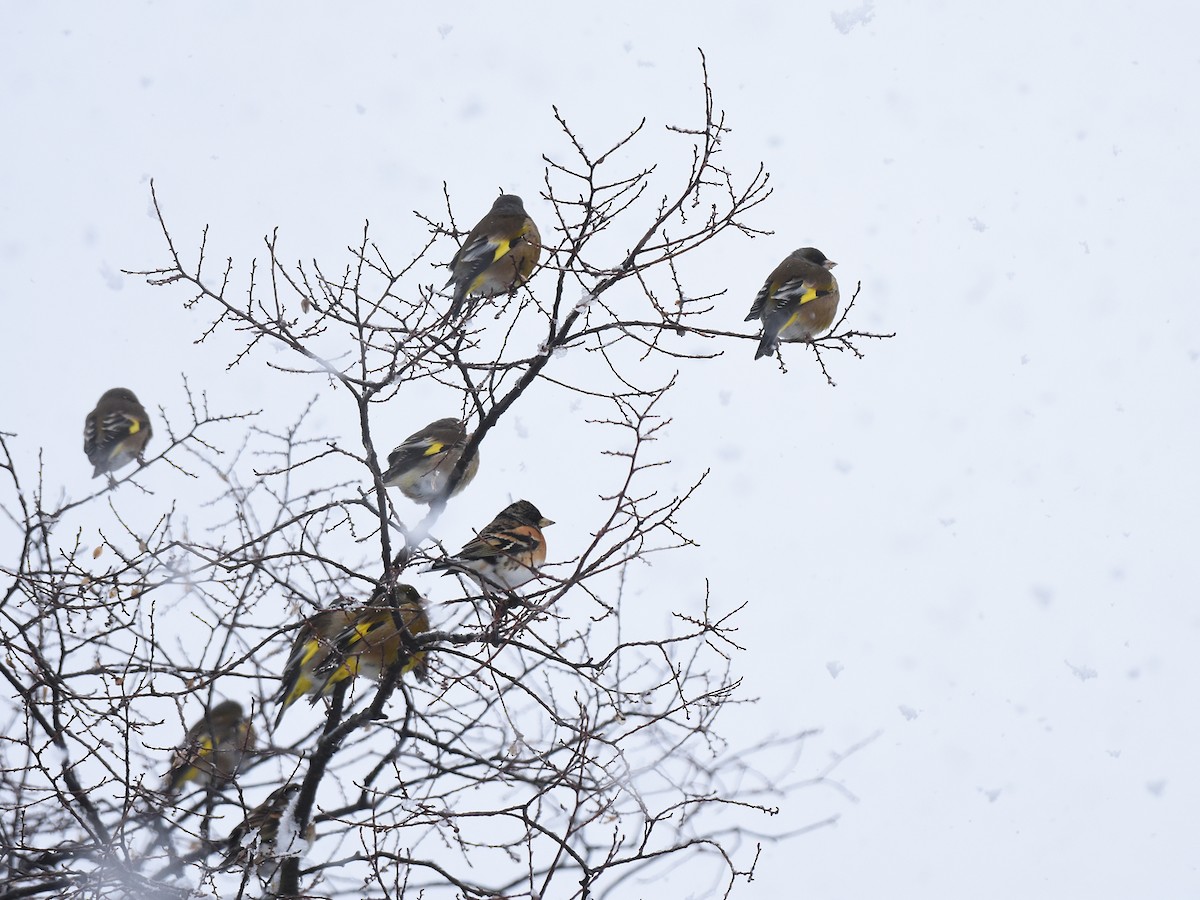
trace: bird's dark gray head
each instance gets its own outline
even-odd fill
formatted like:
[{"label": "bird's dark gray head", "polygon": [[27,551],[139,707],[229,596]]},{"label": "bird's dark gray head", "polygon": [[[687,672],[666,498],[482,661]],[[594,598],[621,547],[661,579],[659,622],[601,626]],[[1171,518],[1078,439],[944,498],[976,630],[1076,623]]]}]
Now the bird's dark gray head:
[{"label": "bird's dark gray head", "polygon": [[453,443],[462,440],[466,435],[464,425],[456,418],[444,418],[432,422],[413,437],[420,436],[433,437],[445,442]]},{"label": "bird's dark gray head", "polygon": [[137,404],[139,401],[132,391],[124,388],[114,388],[105,392],[100,399],[101,402],[108,400],[113,401],[118,400]]},{"label": "bird's dark gray head", "polygon": [[507,215],[524,215],[525,213],[522,198],[516,195],[506,194],[501,194],[493,204],[492,212]]},{"label": "bird's dark gray head", "polygon": [[422,605],[424,599],[420,594],[413,586],[403,583],[395,585],[394,594],[397,602],[401,605]]},{"label": "bird's dark gray head", "polygon": [[520,522],[540,527],[544,527],[554,523],[544,517],[534,505],[527,501],[522,500],[511,504],[500,515],[510,517]]},{"label": "bird's dark gray head", "polygon": [[828,269],[835,267],[837,263],[830,260],[818,249],[809,247],[796,250],[793,255],[812,263]]},{"label": "bird's dark gray head", "polygon": [[232,700],[226,700],[214,707],[209,713],[209,717],[213,719],[239,719],[243,717],[244,713],[243,708],[239,702]]}]

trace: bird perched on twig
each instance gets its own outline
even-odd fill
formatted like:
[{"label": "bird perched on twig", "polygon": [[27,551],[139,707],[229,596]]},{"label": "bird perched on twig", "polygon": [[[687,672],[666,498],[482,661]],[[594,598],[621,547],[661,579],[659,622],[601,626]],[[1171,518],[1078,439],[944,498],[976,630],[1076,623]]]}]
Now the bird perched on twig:
[{"label": "bird perched on twig", "polygon": [[275,722],[279,724],[287,708],[305,694],[310,694],[314,704],[318,697],[329,694],[339,682],[361,675],[377,679],[390,668],[399,664],[401,674],[411,671],[422,681],[427,677],[426,652],[412,649],[411,638],[430,630],[421,595],[411,585],[399,584],[395,589],[397,604],[393,606],[383,601],[354,608],[334,608],[322,611],[305,622],[295,640],[285,668],[277,700],[281,705]]},{"label": "bird perched on twig", "polygon": [[467,296],[490,296],[510,291],[528,279],[541,254],[541,241],[538,229],[527,213],[519,196],[504,193],[497,198],[490,210],[471,231],[450,264],[451,274],[445,286],[455,285],[449,317],[457,318]]},{"label": "bird perched on twig", "polygon": [[755,359],[774,355],[780,341],[809,341],[832,326],[840,297],[837,281],[830,271],[836,264],[815,248],[801,248],[789,255],[769,276],[753,302],[745,321],[763,320],[763,331]]},{"label": "bird perched on twig", "polygon": [[86,415],[84,433],[84,451],[94,467],[93,477],[112,472],[141,457],[152,432],[148,414],[133,392],[124,388],[113,388],[103,394],[92,411]]},{"label": "bird perched on twig", "polygon": [[220,787],[233,779],[245,755],[256,748],[256,733],[239,702],[227,700],[212,708],[186,732],[183,742],[174,752],[170,768],[164,779],[164,791],[172,793],[192,781],[198,786]]},{"label": "bird perched on twig", "polygon": [[431,566],[431,570],[461,571],[471,576],[489,593],[494,589],[512,590],[530,581],[546,559],[547,545],[541,529],[553,524],[530,502],[522,500],[509,505],[455,555],[435,561]]},{"label": "bird perched on twig", "polygon": [[376,679],[393,666],[399,665],[401,675],[412,671],[419,680],[427,679],[426,653],[411,646],[412,638],[429,630],[429,623],[424,607],[424,598],[409,584],[397,584],[393,590],[397,602],[394,606],[382,600],[354,609],[350,623],[336,635],[331,652],[317,670],[317,676],[325,676],[320,692],[327,693],[342,680],[363,675]]},{"label": "bird perched on twig", "polygon": [[301,697],[309,693],[319,695],[320,691],[316,674],[318,668],[324,663],[332,649],[335,637],[352,623],[353,616],[348,607],[348,601],[342,600],[338,604],[318,612],[306,619],[301,625],[295,637],[281,677],[281,684],[275,699],[279,707],[276,718],[277,727],[288,708]]},{"label": "bird perched on twig", "polygon": [[[270,880],[277,868],[277,859],[300,852],[294,819],[295,801],[301,789],[301,784],[289,783],[273,791],[265,801],[247,813],[244,819],[230,834],[226,842],[226,852],[221,868],[228,867],[236,862],[245,865],[254,864],[261,879]],[[310,822],[303,839],[310,842],[315,834],[315,826]],[[293,817],[289,827],[283,827],[286,817]]]},{"label": "bird perched on twig", "polygon": [[[404,495],[415,502],[430,504],[441,496],[449,478],[461,457],[467,441],[467,433],[462,423],[453,418],[443,418],[431,423],[406,439],[388,455],[388,467],[382,478],[384,485],[398,487]],[[479,465],[479,455],[477,451],[471,458],[450,495],[454,496],[461,492],[476,475]]]}]

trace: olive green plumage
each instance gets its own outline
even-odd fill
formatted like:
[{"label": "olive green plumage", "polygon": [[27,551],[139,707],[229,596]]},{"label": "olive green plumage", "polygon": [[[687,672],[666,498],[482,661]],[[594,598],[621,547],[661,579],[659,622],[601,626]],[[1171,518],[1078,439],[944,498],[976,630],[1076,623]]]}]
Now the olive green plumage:
[{"label": "olive green plumage", "polygon": [[[383,484],[398,487],[404,495],[415,502],[431,504],[443,494],[450,476],[461,458],[468,436],[462,423],[452,418],[443,418],[431,423],[406,439],[389,454],[387,470],[383,474]],[[476,475],[479,465],[479,455],[477,451],[465,467],[450,496],[459,494]]]},{"label": "olive green plumage", "polygon": [[164,780],[164,790],[171,793],[190,783],[200,786],[211,785],[218,788],[232,780],[245,756],[255,749],[257,741],[255,732],[240,703],[229,699],[215,706],[189,728],[182,743],[174,752],[169,770]]},{"label": "olive green plumage", "polygon": [[279,708],[276,719],[277,725],[289,707],[307,693],[314,704],[320,696],[329,694],[338,683],[350,678],[365,676],[377,679],[392,666],[400,665],[402,674],[412,671],[421,681],[427,677],[426,652],[412,649],[411,638],[430,630],[422,596],[411,585],[401,584],[395,588],[396,606],[381,601],[357,607],[343,606],[324,610],[305,620],[294,640],[276,697]]},{"label": "olive green plumage", "polygon": [[450,315],[453,319],[459,315],[468,296],[484,297],[509,292],[528,279],[541,255],[541,240],[539,231],[525,210],[522,199],[517,195],[501,194],[488,213],[476,224],[450,263],[451,275],[445,286],[454,286]]},{"label": "olive green plumage", "polygon": [[830,271],[836,264],[815,248],[802,248],[793,252],[772,271],[753,302],[745,321],[763,320],[763,331],[755,358],[774,355],[780,341],[809,341],[832,326],[840,298],[837,281]]}]

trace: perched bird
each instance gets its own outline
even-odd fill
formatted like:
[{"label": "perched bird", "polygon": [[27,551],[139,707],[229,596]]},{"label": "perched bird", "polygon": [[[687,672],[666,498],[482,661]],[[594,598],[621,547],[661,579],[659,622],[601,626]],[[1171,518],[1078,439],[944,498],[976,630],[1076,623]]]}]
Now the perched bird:
[{"label": "perched bird", "polygon": [[[465,427],[456,419],[443,417],[407,438],[389,454],[387,471],[383,473],[383,483],[388,486],[398,487],[405,496],[418,503],[431,503],[442,495],[448,479],[461,457],[467,441]],[[454,496],[461,492],[476,475],[479,465],[479,456],[477,451],[472,457],[450,495]]]},{"label": "perched bird", "polygon": [[276,719],[277,727],[288,708],[301,697],[309,693],[319,693],[317,670],[328,658],[337,635],[350,626],[354,614],[347,608],[347,600],[323,610],[311,616],[302,623],[295,638],[281,678],[281,685],[276,697],[276,703],[280,704]]},{"label": "perched bird", "polygon": [[[294,854],[301,848],[296,846],[296,822],[292,822],[290,828],[280,829],[285,816],[294,816],[295,800],[301,789],[300,784],[290,783],[274,790],[264,802],[246,814],[244,819],[228,836],[223,868],[236,862],[246,865],[252,864],[258,867],[260,877],[270,880],[277,867],[276,858]],[[314,824],[309,823],[304,840],[311,841],[315,834]],[[286,837],[279,853],[275,853],[282,829]]]},{"label": "perched bird", "polygon": [[508,506],[456,554],[434,562],[431,570],[463,571],[477,580],[486,592],[495,589],[512,590],[530,581],[536,574],[536,570],[546,559],[547,545],[541,529],[553,524],[551,520],[545,518],[535,506],[527,501],[521,500]]},{"label": "perched bird", "polygon": [[306,693],[315,704],[318,697],[329,694],[340,681],[361,675],[378,679],[384,671],[397,664],[401,666],[401,675],[410,671],[423,680],[428,676],[425,651],[412,652],[410,642],[412,637],[430,630],[421,595],[409,585],[401,584],[396,587],[397,603],[395,607],[383,602],[358,607],[325,610],[306,621],[294,642],[276,700],[282,705],[275,720],[278,724],[287,708]]},{"label": "perched bird", "polygon": [[316,671],[318,676],[324,676],[320,691],[328,694],[340,681],[363,675],[377,679],[392,666],[400,665],[401,675],[412,671],[421,681],[427,678],[426,651],[412,651],[411,638],[430,630],[424,607],[424,598],[411,585],[399,584],[394,588],[396,601],[394,606],[381,600],[352,610],[351,623],[336,635],[331,653]]},{"label": "perched bird", "polygon": [[197,786],[212,785],[217,788],[233,779],[245,755],[256,747],[256,733],[238,701],[227,700],[215,706],[189,728],[181,745],[174,752],[170,768],[164,779],[164,789],[171,794],[189,782],[195,782]]},{"label": "perched bird", "polygon": [[491,209],[471,231],[450,264],[451,274],[445,286],[455,285],[450,313],[451,318],[457,318],[467,296],[490,296],[510,291],[528,279],[541,254],[541,239],[537,227],[527,213],[519,196],[502,193],[494,203]]},{"label": "perched bird", "polygon": [[112,472],[141,457],[144,449],[152,434],[148,413],[132,392],[123,388],[114,388],[105,392],[85,419],[84,450],[94,469],[93,477]]},{"label": "perched bird", "polygon": [[832,325],[840,298],[837,282],[830,271],[836,264],[815,248],[801,248],[789,255],[770,275],[756,297],[745,321],[763,320],[763,332],[755,359],[773,355],[780,341],[809,341]]}]

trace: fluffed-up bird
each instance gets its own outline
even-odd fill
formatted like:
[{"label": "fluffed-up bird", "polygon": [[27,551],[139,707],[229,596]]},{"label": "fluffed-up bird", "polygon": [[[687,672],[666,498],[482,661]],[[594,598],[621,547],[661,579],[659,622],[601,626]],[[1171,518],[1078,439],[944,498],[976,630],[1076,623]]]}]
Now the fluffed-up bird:
[{"label": "fluffed-up bird", "polygon": [[295,641],[285,669],[277,699],[282,704],[276,719],[277,725],[287,708],[304,694],[310,694],[312,703],[319,697],[331,693],[336,685],[349,678],[364,676],[377,679],[391,667],[399,665],[401,674],[412,672],[423,681],[427,676],[426,652],[412,649],[411,638],[430,630],[422,596],[411,585],[401,584],[395,588],[396,607],[382,601],[354,608],[325,610],[306,621]]},{"label": "fluffed-up bird", "polygon": [[762,319],[763,331],[755,359],[774,355],[780,341],[809,341],[832,326],[840,298],[837,281],[830,271],[836,264],[815,248],[801,248],[789,255],[770,275],[756,297],[745,320]]},{"label": "fluffed-up bird", "polygon": [[153,434],[148,414],[133,392],[124,388],[113,388],[103,394],[92,411],[86,415],[84,433],[84,451],[94,467],[93,477],[112,472],[141,457],[147,443]]},{"label": "fluffed-up bird", "polygon": [[509,505],[455,555],[435,561],[430,570],[444,569],[446,575],[457,570],[470,575],[488,592],[494,589],[512,590],[530,581],[546,559],[547,545],[541,529],[553,524],[530,502],[522,500]]},{"label": "fluffed-up bird", "polygon": [[465,298],[472,296],[484,297],[508,292],[528,279],[541,255],[541,240],[539,231],[527,213],[519,196],[504,193],[497,198],[490,210],[471,231],[450,264],[451,274],[445,286],[455,285],[449,317],[456,318],[462,310]]},{"label": "fluffed-up bird", "polygon": [[[452,418],[443,418],[434,422],[407,438],[389,454],[387,471],[383,473],[383,484],[398,487],[404,495],[415,502],[429,504],[441,496],[451,474],[460,460],[467,441],[467,433],[462,423]],[[479,455],[477,451],[468,462],[450,496],[459,494],[475,476],[479,466]]]},{"label": "fluffed-up bird", "polygon": [[171,794],[190,782],[200,786],[211,785],[217,788],[233,779],[244,757],[255,749],[257,741],[255,732],[240,703],[227,699],[211,709],[186,732],[183,742],[174,752],[169,770],[164,779],[164,790]]}]

